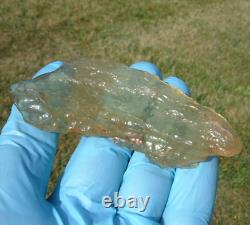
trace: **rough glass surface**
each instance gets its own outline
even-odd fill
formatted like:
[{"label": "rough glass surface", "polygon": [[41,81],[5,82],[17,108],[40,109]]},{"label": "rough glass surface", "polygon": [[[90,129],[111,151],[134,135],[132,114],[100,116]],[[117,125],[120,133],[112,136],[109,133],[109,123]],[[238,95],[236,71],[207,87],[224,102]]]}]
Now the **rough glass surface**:
[{"label": "rough glass surface", "polygon": [[99,136],[110,137],[120,145],[145,153],[151,160],[163,166],[187,166],[205,160],[211,155],[232,156],[240,152],[242,146],[238,137],[224,118],[212,110],[199,104],[154,76],[128,67],[124,65],[112,63],[100,60],[91,60],[83,59],[64,64],[57,70],[28,81],[25,81],[12,85],[11,90],[15,97],[15,101],[25,120],[35,126],[45,130],[63,133],[70,132],[80,133],[86,136]]}]

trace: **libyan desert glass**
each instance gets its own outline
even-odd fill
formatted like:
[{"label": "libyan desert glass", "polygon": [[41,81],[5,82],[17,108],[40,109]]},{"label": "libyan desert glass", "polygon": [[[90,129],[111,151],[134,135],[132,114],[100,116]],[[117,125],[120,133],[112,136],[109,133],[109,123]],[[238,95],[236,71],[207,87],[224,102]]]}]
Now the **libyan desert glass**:
[{"label": "libyan desert glass", "polygon": [[153,161],[163,166],[187,166],[205,160],[211,155],[228,156],[233,156],[241,151],[242,146],[238,137],[224,118],[209,108],[200,105],[176,89],[161,81],[156,77],[144,72],[132,69],[124,65],[111,63],[106,61],[84,59],[62,64],[60,68],[53,72],[43,75],[31,80],[25,81],[12,85],[11,90],[15,97],[15,101],[18,108],[27,122],[41,129],[63,133],[70,132],[79,133],[86,136],[98,136],[111,137],[118,144],[144,153]]}]

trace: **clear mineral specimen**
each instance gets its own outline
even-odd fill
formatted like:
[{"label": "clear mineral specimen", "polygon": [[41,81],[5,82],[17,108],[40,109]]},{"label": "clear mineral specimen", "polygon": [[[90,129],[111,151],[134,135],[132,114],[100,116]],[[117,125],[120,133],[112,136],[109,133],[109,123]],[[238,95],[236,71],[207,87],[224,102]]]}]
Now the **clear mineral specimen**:
[{"label": "clear mineral specimen", "polygon": [[144,72],[136,70],[120,64],[113,64],[107,61],[83,59],[63,64],[59,69],[31,80],[22,82],[12,85],[11,90],[15,97],[15,101],[25,120],[31,124],[45,130],[63,133],[74,132],[87,136],[99,136],[110,137],[120,145],[145,153],[151,160],[163,166],[187,166],[205,160],[211,155],[228,156],[233,156],[241,151],[242,146],[238,137],[224,118],[212,110],[197,103],[177,90],[153,76]]}]

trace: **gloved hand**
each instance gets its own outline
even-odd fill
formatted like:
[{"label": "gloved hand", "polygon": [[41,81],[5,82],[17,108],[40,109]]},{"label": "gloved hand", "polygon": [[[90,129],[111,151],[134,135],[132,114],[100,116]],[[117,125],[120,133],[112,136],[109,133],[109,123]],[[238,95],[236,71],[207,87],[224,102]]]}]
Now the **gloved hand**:
[{"label": "gloved hand", "polygon": [[[156,224],[173,225],[182,224],[189,225],[202,225],[209,224],[215,198],[218,164],[218,160],[215,156],[206,162],[200,163],[198,167],[189,169],[171,168],[162,169],[148,160],[144,154],[132,151],[114,144],[110,138],[90,137],[81,139],[52,195],[49,199],[45,199],[49,179],[58,142],[58,134],[40,130],[26,123],[17,109],[14,105],[8,120],[2,131],[0,138],[0,225],[77,225],[88,224],[101,225],[122,224],[135,225],[139,224],[148,225]],[[144,211],[140,211],[136,208],[129,208],[127,204],[122,208],[117,208],[113,205],[109,208],[105,208],[102,202],[104,196],[109,196],[113,198],[114,192],[119,192],[119,196],[126,198],[133,196],[138,197],[150,196],[148,204]],[[140,62],[131,66],[161,77],[159,69],[153,64],[146,62]],[[181,89],[185,94],[188,89],[183,81],[171,76],[166,80],[169,84]],[[63,63],[59,61],[49,64],[40,70],[35,76],[50,72],[59,67]]]}]

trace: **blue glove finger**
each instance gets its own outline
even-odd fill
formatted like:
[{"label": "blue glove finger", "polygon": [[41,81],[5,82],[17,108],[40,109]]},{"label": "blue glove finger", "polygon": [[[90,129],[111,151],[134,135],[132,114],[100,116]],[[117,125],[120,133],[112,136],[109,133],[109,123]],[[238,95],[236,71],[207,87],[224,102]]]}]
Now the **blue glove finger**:
[{"label": "blue glove finger", "polygon": [[162,79],[162,74],[159,68],[154,64],[150,62],[146,61],[139,61],[129,66],[131,67],[131,68],[146,72],[158,77],[160,79]]},{"label": "blue glove finger", "polygon": [[[41,199],[44,199],[56,149],[58,140],[58,135],[54,133],[51,133],[40,130],[26,123],[22,117],[16,106],[13,106],[8,120],[2,131],[0,138],[0,212],[3,212],[2,209],[13,209],[21,215],[25,210],[29,211],[37,205]],[[60,66],[61,62],[55,62],[48,65],[38,72],[35,76],[54,70]],[[46,210],[51,206],[45,206]]]},{"label": "blue glove finger", "polygon": [[[140,195],[144,200],[145,204],[139,202],[138,208],[131,208],[127,205],[123,208],[119,208],[117,213],[121,216],[116,218],[118,219],[120,218],[120,222],[125,221],[132,224],[156,224],[159,222],[165,207],[168,197],[169,192],[173,181],[174,175],[174,169],[162,169],[157,165],[150,162],[147,157],[143,154],[138,152],[134,152],[123,178],[123,182],[120,189],[119,194],[127,199],[131,196],[135,196],[138,200]],[[144,71],[161,78],[162,76],[157,67],[153,64],[146,62],[142,61],[135,64],[131,65],[131,67]],[[148,196],[150,197],[146,206],[145,207]]]},{"label": "blue glove finger", "polygon": [[190,90],[184,81],[175,76],[170,76],[164,80],[164,82],[169,84],[171,86],[178,89],[184,93],[185,95],[189,96],[191,95],[191,91]]},{"label": "blue glove finger", "polygon": [[138,199],[140,195],[144,199],[144,203],[140,201],[137,208],[129,208],[127,204],[124,208],[118,208],[118,213],[122,218],[126,218],[130,223],[134,222],[135,218],[139,219],[144,217],[143,223],[137,223],[140,224],[150,224],[159,222],[162,216],[168,197],[174,177],[174,169],[163,169],[149,161],[149,160],[143,153],[134,152],[133,156],[132,156],[127,169],[124,175],[122,184],[119,193],[120,196],[124,196],[127,200],[130,196],[134,196]]},{"label": "blue glove finger", "polygon": [[66,217],[69,224],[113,224],[113,219],[116,212],[115,208],[105,208],[102,204],[103,197],[107,195],[113,198],[114,192],[118,192],[122,179],[124,173],[131,155],[131,151],[114,144],[112,140],[107,138],[93,137],[83,137],[69,161],[62,177],[49,201],[53,204],[65,219]]},{"label": "blue glove finger", "polygon": [[[199,163],[199,165],[197,168],[185,169],[178,168],[176,169],[174,181],[171,189],[167,205],[162,218],[162,224],[167,225],[184,224],[189,225],[193,224],[198,225],[205,225],[209,224],[215,199],[217,183],[218,169],[218,165],[219,161],[217,157],[213,157],[208,161]],[[183,81],[176,77],[170,77],[166,78],[165,82],[169,83],[172,87],[179,88],[185,95],[190,95],[190,90]]]},{"label": "blue glove finger", "polygon": [[179,224],[192,225],[206,225],[210,224],[210,221],[214,204],[216,193],[218,171],[218,167],[219,161],[217,157],[213,157],[208,161],[200,163],[197,168],[185,169],[176,169],[175,177],[170,193],[167,205],[162,218],[162,224],[167,225],[175,225]]}]

